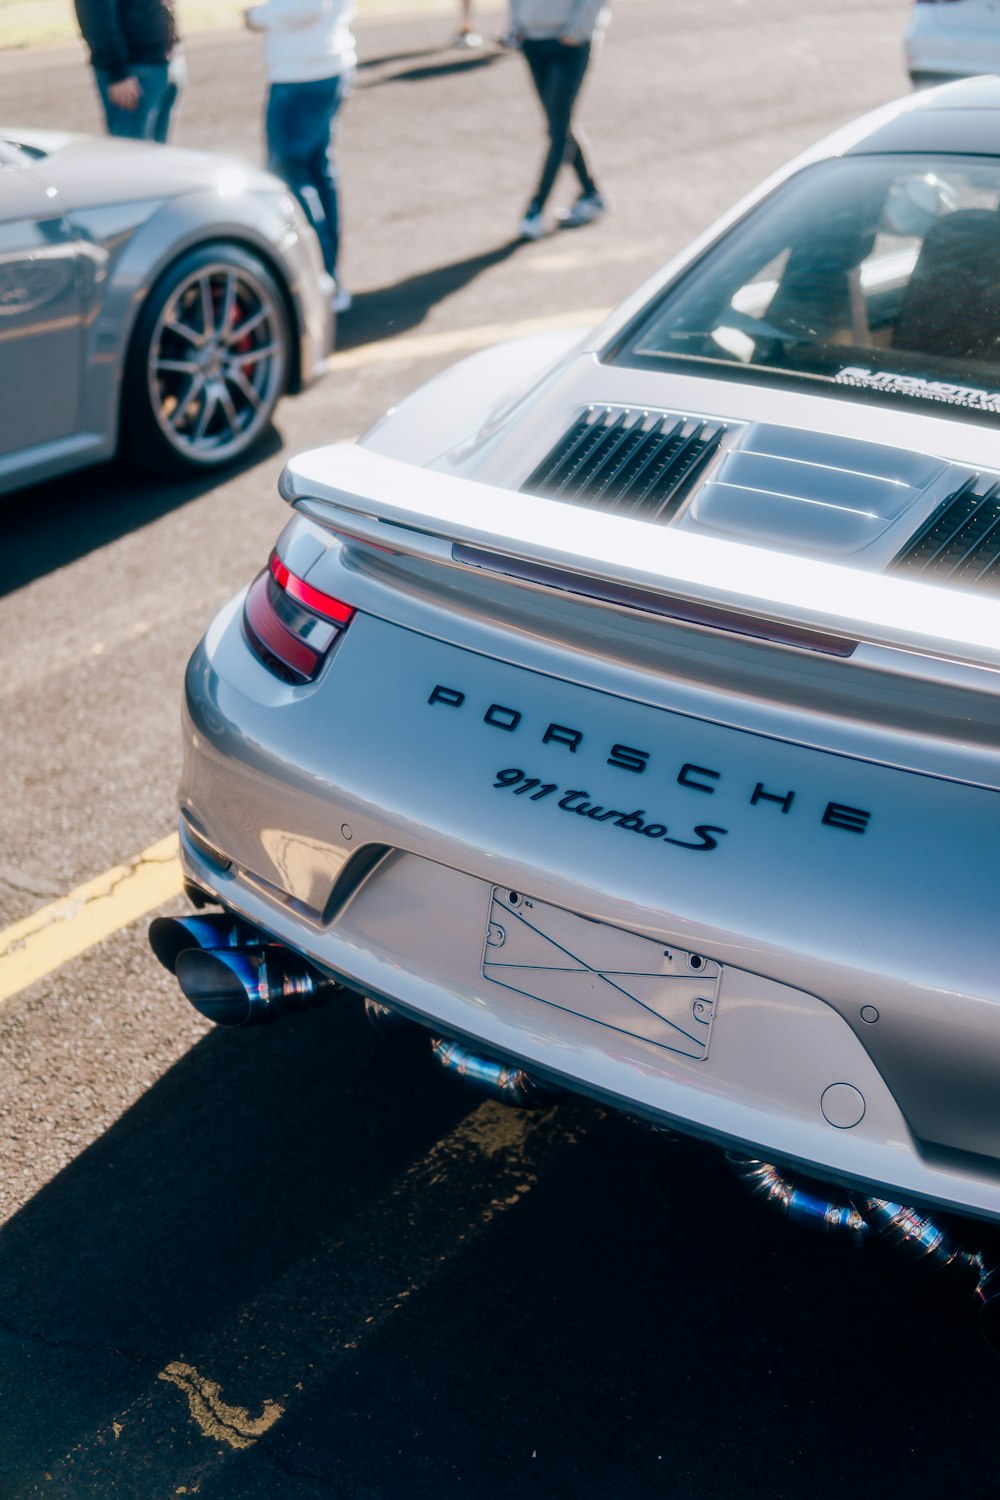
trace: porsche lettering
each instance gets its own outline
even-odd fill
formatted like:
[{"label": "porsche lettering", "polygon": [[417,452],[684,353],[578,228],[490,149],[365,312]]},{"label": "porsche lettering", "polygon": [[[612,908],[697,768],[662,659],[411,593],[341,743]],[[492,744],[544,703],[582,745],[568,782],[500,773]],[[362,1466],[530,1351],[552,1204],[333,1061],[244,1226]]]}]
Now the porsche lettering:
[{"label": "porsche lettering", "polygon": [[[752,807],[770,810],[782,816],[790,814],[796,802],[797,790],[757,779],[745,788],[746,799]],[[821,826],[859,834],[867,832],[872,815],[870,811],[832,799],[824,804],[820,817]],[[715,794],[724,780],[723,771],[691,762],[684,762],[673,777],[678,786],[703,794]],[[615,742],[605,760],[607,765],[635,774],[643,774],[654,765],[652,751]],[[549,721],[540,736],[542,745],[561,746],[568,753],[575,754],[584,742],[585,732],[575,727]],[[524,720],[523,710],[491,702],[482,715],[482,722],[488,726],[509,733],[517,732]],[[428,706],[440,705],[460,710],[468,705],[465,691],[449,685],[435,684],[427,699]]]}]

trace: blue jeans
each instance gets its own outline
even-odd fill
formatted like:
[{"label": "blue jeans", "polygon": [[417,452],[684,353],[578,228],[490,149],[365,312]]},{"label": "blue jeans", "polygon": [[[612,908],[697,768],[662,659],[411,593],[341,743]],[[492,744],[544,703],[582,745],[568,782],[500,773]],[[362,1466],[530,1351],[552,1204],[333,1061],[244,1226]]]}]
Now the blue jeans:
[{"label": "blue jeans", "polygon": [[186,79],[186,69],[182,58],[176,57],[167,64],[133,64],[129,72],[137,78],[142,94],[135,110],[122,109],[112,103],[109,96],[110,76],[106,70],[95,69],[95,76],[106,119],[109,134],[119,137],[150,140],[165,143],[168,137],[172,114]]},{"label": "blue jeans", "polygon": [[339,217],[335,150],[337,113],[345,93],[343,77],[339,76],[304,82],[271,84],[266,113],[266,132],[269,168],[288,183],[318,236],[327,273],[336,278],[339,247]]}]

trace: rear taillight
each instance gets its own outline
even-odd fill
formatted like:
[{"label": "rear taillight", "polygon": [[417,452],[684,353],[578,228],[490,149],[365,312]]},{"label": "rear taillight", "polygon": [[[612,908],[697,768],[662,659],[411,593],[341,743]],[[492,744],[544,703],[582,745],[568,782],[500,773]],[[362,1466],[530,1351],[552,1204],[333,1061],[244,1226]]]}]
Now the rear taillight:
[{"label": "rear taillight", "polygon": [[355,608],[315,588],[290,571],[274,552],[268,566],[257,577],[247,593],[243,615],[244,632],[251,648],[268,669],[285,681],[303,683],[314,680],[334,643],[353,618]]}]

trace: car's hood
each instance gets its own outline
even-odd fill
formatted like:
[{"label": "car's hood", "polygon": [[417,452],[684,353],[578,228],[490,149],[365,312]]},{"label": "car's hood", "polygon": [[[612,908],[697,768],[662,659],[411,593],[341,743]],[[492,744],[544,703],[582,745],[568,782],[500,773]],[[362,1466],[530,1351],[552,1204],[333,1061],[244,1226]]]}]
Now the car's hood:
[{"label": "car's hood", "polygon": [[279,181],[252,164],[236,158],[149,143],[63,132],[29,129],[2,129],[0,137],[25,148],[31,155],[34,175],[56,190],[68,208],[88,208],[129,201],[161,200],[196,191],[215,190],[224,196],[234,196],[243,191],[280,190]]}]

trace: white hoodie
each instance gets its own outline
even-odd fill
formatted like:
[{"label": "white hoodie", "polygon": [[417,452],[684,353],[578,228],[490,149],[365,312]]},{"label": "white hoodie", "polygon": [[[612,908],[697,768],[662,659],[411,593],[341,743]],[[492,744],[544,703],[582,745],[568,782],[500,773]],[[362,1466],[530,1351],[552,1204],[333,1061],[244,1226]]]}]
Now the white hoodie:
[{"label": "white hoodie", "polygon": [[549,39],[567,36],[580,43],[598,39],[608,19],[609,0],[509,0],[512,30],[527,39]]},{"label": "white hoodie", "polygon": [[354,69],[357,57],[355,40],[349,26],[356,10],[356,0],[267,0],[247,11],[247,19],[252,28],[266,33],[265,52],[268,80],[272,83],[308,82],[337,76]]}]

